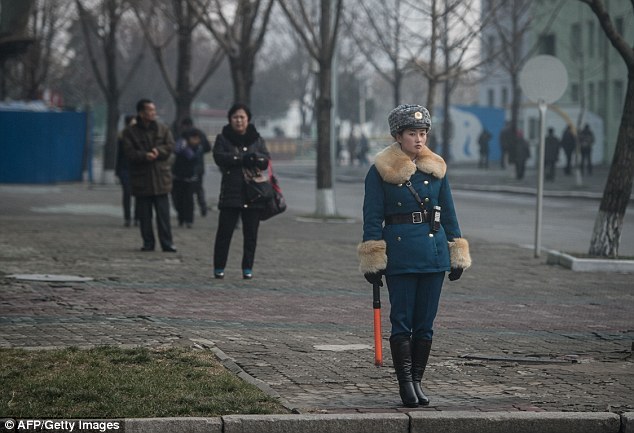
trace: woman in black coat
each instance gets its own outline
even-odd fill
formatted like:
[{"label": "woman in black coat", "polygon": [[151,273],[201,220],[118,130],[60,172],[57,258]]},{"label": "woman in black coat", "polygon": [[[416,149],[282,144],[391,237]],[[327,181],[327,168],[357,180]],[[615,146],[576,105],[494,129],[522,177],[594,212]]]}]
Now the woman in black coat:
[{"label": "woman in black coat", "polygon": [[218,207],[220,212],[214,250],[214,278],[223,278],[232,236],[239,217],[241,217],[244,242],[243,246],[242,271],[244,279],[251,279],[261,212],[266,202],[249,199],[246,177],[267,170],[269,164],[270,156],[264,141],[251,123],[251,112],[245,104],[236,103],[228,111],[229,123],[216,138],[213,150],[214,159],[222,173],[221,187]]}]

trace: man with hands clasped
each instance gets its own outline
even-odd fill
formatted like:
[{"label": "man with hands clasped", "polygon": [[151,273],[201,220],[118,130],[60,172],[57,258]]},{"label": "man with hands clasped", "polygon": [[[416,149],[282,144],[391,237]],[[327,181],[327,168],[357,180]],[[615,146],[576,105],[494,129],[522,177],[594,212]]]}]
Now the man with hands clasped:
[{"label": "man with hands clasped", "polygon": [[171,163],[169,159],[173,152],[174,142],[171,132],[167,126],[157,121],[157,114],[155,104],[149,99],[140,99],[137,104],[137,114],[136,123],[126,128],[123,133],[123,142],[124,150],[129,162],[131,190],[136,200],[141,233],[143,241],[141,251],[153,251],[155,247],[155,239],[153,229],[153,208],[156,213],[157,229],[160,245],[164,252],[177,252],[172,240],[168,195],[171,191],[172,187]]},{"label": "man with hands clasped", "polygon": [[432,120],[427,109],[419,105],[399,105],[388,114],[389,131],[396,141],[378,154],[366,177],[363,211],[363,242],[357,247],[361,271],[369,283],[383,285],[382,275],[386,276],[391,308],[390,318],[391,324],[390,348],[399,386],[399,393],[404,406],[411,407],[430,404],[421,387],[421,382],[428,360],[432,344],[433,324],[438,308],[441,291],[446,271],[450,281],[458,280],[471,263],[468,243],[461,235],[449,184],[445,176],[447,167],[443,159],[426,146]]}]

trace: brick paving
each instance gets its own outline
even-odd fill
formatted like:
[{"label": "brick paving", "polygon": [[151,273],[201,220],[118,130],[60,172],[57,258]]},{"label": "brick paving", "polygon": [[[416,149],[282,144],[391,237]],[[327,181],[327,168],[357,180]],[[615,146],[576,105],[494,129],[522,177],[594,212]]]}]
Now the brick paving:
[{"label": "brick paving", "polygon": [[[0,347],[38,347],[113,345],[191,345],[194,339],[221,350],[250,375],[265,384],[289,406],[301,412],[333,413],[402,411],[389,353],[389,303],[383,290],[384,368],[373,366],[371,288],[358,273],[355,247],[361,235],[361,224],[324,224],[299,221],[293,209],[262,225],[253,281],[242,281],[239,268],[241,235],[236,232],[224,281],[211,279],[211,254],[218,213],[197,219],[192,229],[173,227],[178,254],[139,252],[140,238],[137,228],[124,228],[119,218],[119,187],[66,184],[42,187],[0,186]],[[632,360],[634,294],[631,274],[579,273],[545,264],[545,258],[535,259],[529,249],[470,238],[475,265],[458,282],[446,283],[438,316],[434,345],[425,381],[433,406],[424,410],[611,411],[620,413],[634,410],[634,378]],[[89,282],[32,282],[7,277],[12,274],[60,274],[93,277]],[[357,350],[321,350],[326,345]]]}]

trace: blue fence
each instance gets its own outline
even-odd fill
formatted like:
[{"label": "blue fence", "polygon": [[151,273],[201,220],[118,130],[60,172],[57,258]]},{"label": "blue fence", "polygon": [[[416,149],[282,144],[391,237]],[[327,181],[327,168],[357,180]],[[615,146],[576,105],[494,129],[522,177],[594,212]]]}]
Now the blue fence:
[{"label": "blue fence", "polygon": [[0,183],[52,183],[82,180],[84,153],[87,148],[86,143],[87,114],[74,112],[41,112],[19,111],[0,111],[0,146],[2,150],[2,158],[0,158]]}]

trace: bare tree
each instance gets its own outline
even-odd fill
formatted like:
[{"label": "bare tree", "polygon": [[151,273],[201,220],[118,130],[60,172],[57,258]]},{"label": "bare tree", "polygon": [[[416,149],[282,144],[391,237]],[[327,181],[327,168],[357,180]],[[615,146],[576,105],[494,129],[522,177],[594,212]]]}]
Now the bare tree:
[{"label": "bare tree", "polygon": [[250,105],[251,99],[251,91],[254,81],[254,75],[257,53],[261,49],[266,32],[274,0],[236,0],[234,9],[229,12],[220,0],[188,0],[194,3],[199,10],[203,23],[213,35],[217,42],[224,52],[229,61],[234,90],[234,100]]},{"label": "bare tree", "polygon": [[[100,0],[98,4],[91,4],[90,11],[81,0],[75,0],[85,39],[86,46],[93,72],[106,101],[107,106],[106,137],[104,146],[103,171],[103,183],[110,183],[114,181],[114,172],[116,157],[117,126],[120,113],[119,108],[119,99],[142,57],[143,49],[135,57],[130,58],[130,67],[126,75],[120,84],[117,65],[122,55],[118,40],[120,36],[120,25],[124,16],[129,10],[128,0]],[[95,40],[97,47],[92,47]]]},{"label": "bare tree", "polygon": [[401,86],[404,78],[411,69],[410,58],[406,54],[402,46],[411,40],[412,32],[404,25],[405,17],[410,14],[403,9],[403,0],[363,0],[354,4],[345,19],[346,25],[352,38],[371,66],[392,88],[394,107],[401,102]]},{"label": "bare tree", "polygon": [[[590,244],[589,252],[590,256],[611,257],[617,257],[625,212],[632,192],[632,188],[634,172],[634,46],[629,45],[623,35],[618,32],[604,1],[600,0],[578,0],[588,5],[596,16],[604,32],[625,63],[628,71],[628,81],[623,110],[614,154],[599,211],[596,219]],[[632,9],[634,12],[634,0],[631,0]]]},{"label": "bare tree", "polygon": [[336,214],[332,181],[331,142],[331,112],[333,103],[332,98],[332,68],[342,7],[342,0],[319,0],[319,10],[309,10],[308,6],[315,4],[309,0],[279,0],[280,5],[311,56],[318,65],[317,129],[317,186],[316,209],[315,214],[321,216],[332,216]]},{"label": "bare tree", "polygon": [[[176,110],[173,128],[176,133],[182,119],[191,116],[191,106],[194,99],[222,62],[224,56],[221,47],[211,51],[207,65],[197,82],[192,82],[193,50],[196,29],[200,24],[199,14],[188,0],[169,0],[141,8],[138,4],[134,6],[134,10],[140,23],[168,90],[173,98]],[[175,80],[171,78],[165,56],[166,48],[175,37],[177,47],[175,67]]]}]

